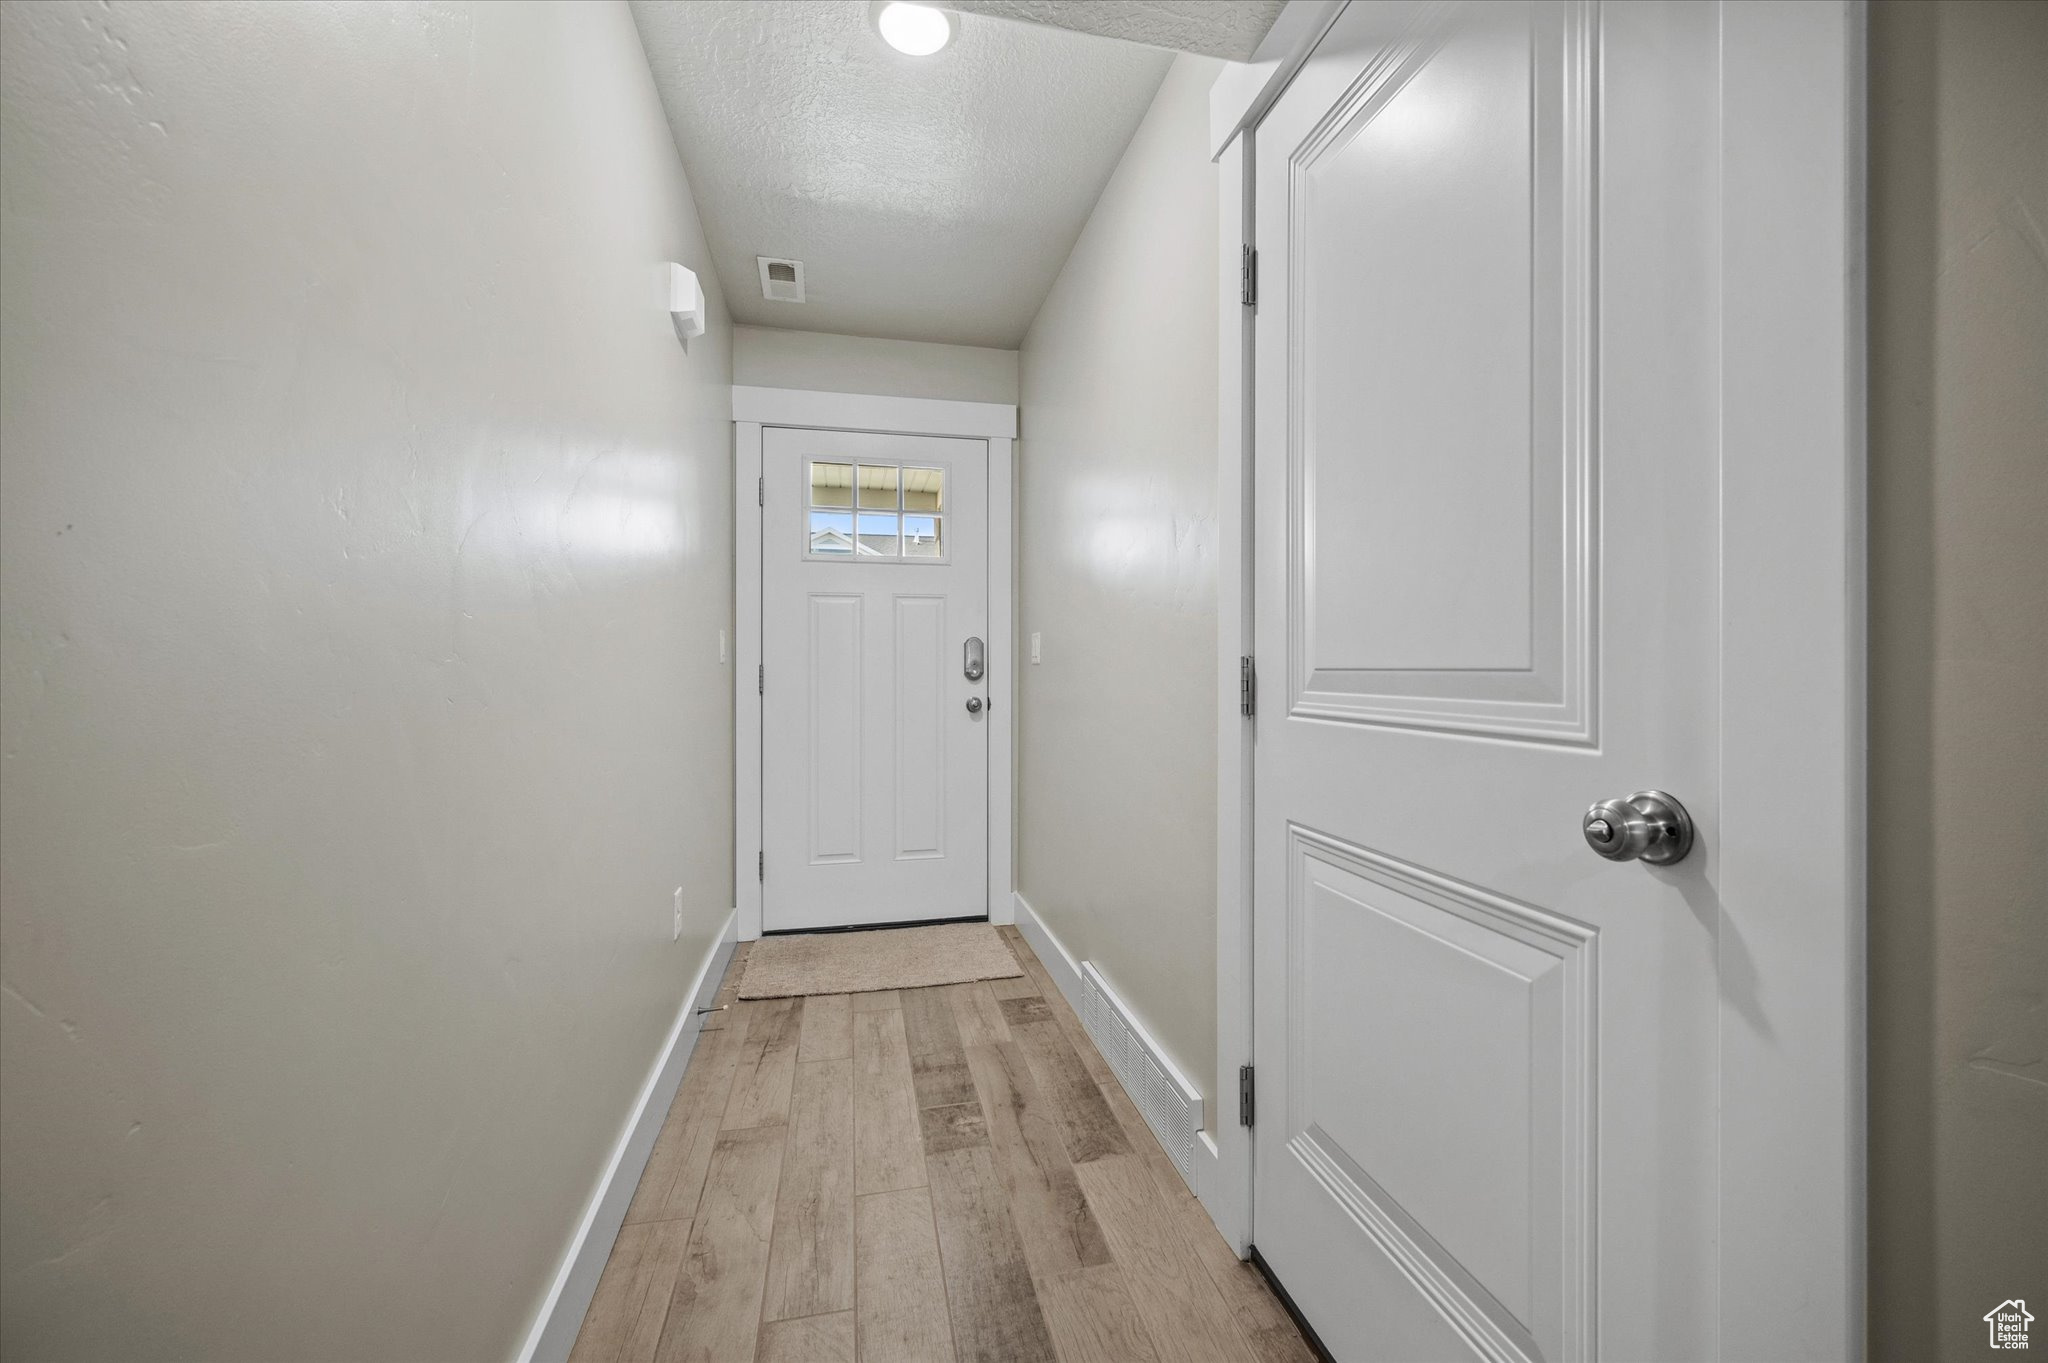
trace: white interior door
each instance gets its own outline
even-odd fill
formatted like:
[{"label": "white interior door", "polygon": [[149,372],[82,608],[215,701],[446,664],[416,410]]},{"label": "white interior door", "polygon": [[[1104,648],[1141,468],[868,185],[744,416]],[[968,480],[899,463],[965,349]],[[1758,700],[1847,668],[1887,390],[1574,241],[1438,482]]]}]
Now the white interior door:
[{"label": "white interior door", "polygon": [[[1717,7],[1586,0],[1429,4],[1354,0],[1257,131],[1256,634],[1262,686],[1255,756],[1256,1244],[1338,1359],[1701,1359],[1715,1357],[1718,711]],[[1670,866],[1605,860],[1588,845],[1581,816],[1594,802],[1657,787],[1676,795],[1697,823],[1690,856]]]},{"label": "white interior door", "polygon": [[774,428],[763,432],[763,928],[774,931],[982,916],[987,913],[988,697],[987,442],[979,440]]}]

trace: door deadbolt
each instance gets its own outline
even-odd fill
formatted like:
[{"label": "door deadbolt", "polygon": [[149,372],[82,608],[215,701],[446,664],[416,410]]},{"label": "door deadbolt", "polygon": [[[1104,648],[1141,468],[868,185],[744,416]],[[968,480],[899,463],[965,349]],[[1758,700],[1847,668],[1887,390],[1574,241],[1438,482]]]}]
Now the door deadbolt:
[{"label": "door deadbolt", "polygon": [[985,653],[983,641],[978,637],[969,637],[963,648],[963,675],[968,682],[976,682],[981,680],[985,672]]},{"label": "door deadbolt", "polygon": [[1582,821],[1582,831],[1588,845],[1601,856],[1614,861],[1641,860],[1650,864],[1667,865],[1681,861],[1691,849],[1695,832],[1689,815],[1678,799],[1659,791],[1640,791],[1622,799],[1601,801],[1588,809]]}]

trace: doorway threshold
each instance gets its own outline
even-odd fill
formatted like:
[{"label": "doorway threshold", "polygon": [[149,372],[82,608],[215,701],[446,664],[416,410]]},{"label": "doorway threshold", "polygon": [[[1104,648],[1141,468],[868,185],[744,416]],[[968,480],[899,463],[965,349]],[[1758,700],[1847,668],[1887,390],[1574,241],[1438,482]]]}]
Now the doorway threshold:
[{"label": "doorway threshold", "polygon": [[761,935],[765,937],[780,936],[815,935],[831,933],[852,933],[960,923],[985,923],[990,921],[989,915],[984,913],[979,915],[901,920],[878,923],[784,929],[764,929]]}]

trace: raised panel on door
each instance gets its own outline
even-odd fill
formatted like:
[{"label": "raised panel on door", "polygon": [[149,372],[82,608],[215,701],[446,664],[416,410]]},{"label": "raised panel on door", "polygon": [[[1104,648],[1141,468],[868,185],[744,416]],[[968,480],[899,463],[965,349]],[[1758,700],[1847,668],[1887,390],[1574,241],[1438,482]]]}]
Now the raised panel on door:
[{"label": "raised panel on door", "polygon": [[809,765],[806,800],[809,860],[814,864],[859,862],[862,855],[862,717],[863,599],[857,594],[820,594],[808,597],[808,638],[803,703],[812,758]]},{"label": "raised panel on door", "polygon": [[899,858],[931,858],[945,855],[947,698],[945,680],[948,659],[946,597],[934,595],[897,595],[894,600],[892,792],[894,838],[893,855]]},{"label": "raised panel on door", "polygon": [[1296,555],[1289,599],[1289,703],[1295,713],[1346,722],[1485,732],[1569,743],[1594,740],[1589,526],[1597,521],[1589,398],[1596,362],[1589,328],[1592,231],[1590,7],[1444,6],[1419,14],[1288,160],[1291,511]]},{"label": "raised panel on door", "polygon": [[1596,935],[1585,926],[1307,829],[1293,828],[1286,921],[1288,1077],[1285,1122],[1292,1153],[1442,1312],[1494,1346],[1542,1359],[1571,1356],[1585,1342],[1593,1271],[1590,1230]]}]

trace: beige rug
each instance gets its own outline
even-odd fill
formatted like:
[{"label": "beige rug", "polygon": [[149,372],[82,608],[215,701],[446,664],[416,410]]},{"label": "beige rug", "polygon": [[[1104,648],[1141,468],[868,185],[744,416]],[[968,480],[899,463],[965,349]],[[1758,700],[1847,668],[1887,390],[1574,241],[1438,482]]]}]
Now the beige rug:
[{"label": "beige rug", "polygon": [[1024,974],[1005,942],[990,924],[956,923],[907,928],[765,937],[752,944],[736,996],[745,999],[869,992],[1014,977]]}]

